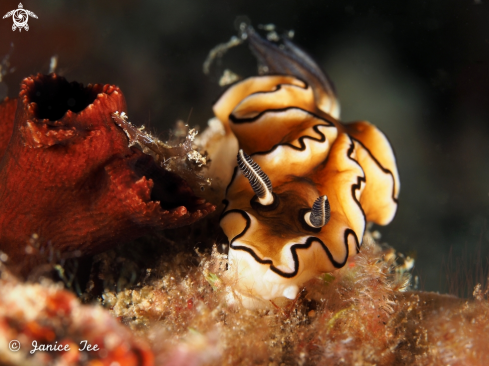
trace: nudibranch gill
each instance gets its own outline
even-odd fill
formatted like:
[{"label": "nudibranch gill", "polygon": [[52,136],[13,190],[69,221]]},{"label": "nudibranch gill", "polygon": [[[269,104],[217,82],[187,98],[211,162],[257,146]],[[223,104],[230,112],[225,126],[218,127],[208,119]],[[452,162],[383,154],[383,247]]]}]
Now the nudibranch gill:
[{"label": "nudibranch gill", "polygon": [[[331,84],[313,61],[286,38],[280,47],[260,37],[249,27],[247,37],[251,49],[271,74],[247,78],[231,86],[214,105],[215,115],[226,131],[220,145],[226,147],[231,178],[225,194],[225,207],[221,217],[220,224],[229,241],[230,273],[234,273],[238,293],[245,300],[261,299],[268,300],[280,297],[294,299],[303,283],[322,274],[343,267],[349,258],[360,251],[367,221],[386,226],[393,218],[396,211],[400,186],[394,153],[385,135],[373,125],[364,121],[344,124],[339,121],[339,105]],[[223,151],[218,146],[215,151]]]}]

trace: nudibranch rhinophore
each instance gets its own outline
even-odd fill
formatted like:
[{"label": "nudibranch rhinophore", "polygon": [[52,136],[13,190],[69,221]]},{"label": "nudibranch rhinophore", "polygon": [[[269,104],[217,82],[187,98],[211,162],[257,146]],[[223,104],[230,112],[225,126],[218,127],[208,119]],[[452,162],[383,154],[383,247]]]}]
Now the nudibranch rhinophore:
[{"label": "nudibranch rhinophore", "polygon": [[386,137],[373,125],[364,121],[344,124],[339,121],[339,105],[331,84],[310,57],[300,50],[289,39],[282,39],[282,45],[278,46],[259,37],[250,26],[245,31],[250,47],[268,74],[245,79],[231,86],[214,105],[215,116],[223,124],[225,135],[214,151],[225,156],[210,156],[220,162],[219,170],[229,169],[230,181],[225,194],[225,207],[219,223],[229,240],[230,271],[235,276],[237,290],[244,300],[284,298],[294,299],[303,283],[321,274],[343,267],[349,258],[360,251],[367,221],[382,225],[388,224],[395,215],[400,186],[394,153]]}]

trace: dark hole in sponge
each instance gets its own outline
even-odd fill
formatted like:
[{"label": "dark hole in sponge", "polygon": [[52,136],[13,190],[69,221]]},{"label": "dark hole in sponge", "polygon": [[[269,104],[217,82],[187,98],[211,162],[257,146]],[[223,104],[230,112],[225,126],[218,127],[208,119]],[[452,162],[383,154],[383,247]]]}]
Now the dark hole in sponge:
[{"label": "dark hole in sponge", "polygon": [[37,104],[36,118],[41,119],[47,119],[55,121],[61,118],[69,110],[75,113],[82,111],[88,106],[95,101],[98,93],[102,92],[104,86],[100,85],[89,85],[85,88],[82,84],[75,82],[69,82],[65,79],[53,74],[48,75],[38,75],[34,80],[34,85],[28,89],[28,94],[29,103],[33,102]]},{"label": "dark hole in sponge", "polygon": [[175,173],[167,171],[157,165],[151,156],[146,155],[142,155],[137,161],[134,167],[135,172],[139,175],[153,180],[154,186],[151,192],[151,201],[159,201],[162,208],[168,210],[181,206],[185,206],[190,213],[194,210],[196,197],[194,195],[191,189],[185,181]]}]

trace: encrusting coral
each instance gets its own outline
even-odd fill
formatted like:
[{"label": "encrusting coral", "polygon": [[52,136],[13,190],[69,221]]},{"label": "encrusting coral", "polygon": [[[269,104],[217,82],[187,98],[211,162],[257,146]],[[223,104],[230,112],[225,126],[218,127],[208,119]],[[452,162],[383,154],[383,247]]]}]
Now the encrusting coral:
[{"label": "encrusting coral", "polygon": [[[22,83],[19,99],[5,101],[0,105],[2,132],[0,151],[4,151],[0,165],[0,249],[8,255],[12,264],[17,264],[24,274],[41,261],[42,252],[52,250],[67,256],[79,257],[99,253],[121,242],[142,235],[149,229],[161,229],[181,226],[194,222],[214,210],[214,206],[195,195],[189,185],[180,176],[157,165],[152,157],[129,145],[127,136],[112,120],[112,113],[126,110],[124,97],[118,87],[98,84],[85,87],[77,83],[69,83],[63,78],[52,74],[26,78]],[[25,250],[28,239],[35,233],[43,244],[27,257]],[[5,136],[12,132],[7,146]]]}]

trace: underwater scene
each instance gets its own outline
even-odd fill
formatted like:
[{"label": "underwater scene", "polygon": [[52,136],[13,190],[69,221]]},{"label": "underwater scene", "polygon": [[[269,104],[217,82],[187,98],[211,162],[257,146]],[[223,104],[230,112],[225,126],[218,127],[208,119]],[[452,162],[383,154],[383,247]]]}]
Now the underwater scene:
[{"label": "underwater scene", "polygon": [[142,1],[5,1],[0,2],[0,287],[0,365],[192,365],[489,365],[489,292],[489,3],[484,0],[387,2],[379,0],[235,1],[184,0]]}]

